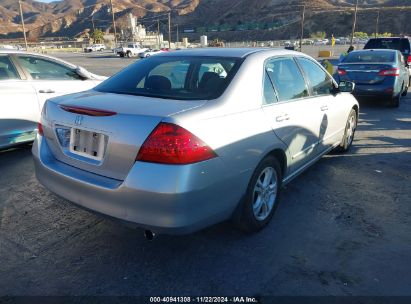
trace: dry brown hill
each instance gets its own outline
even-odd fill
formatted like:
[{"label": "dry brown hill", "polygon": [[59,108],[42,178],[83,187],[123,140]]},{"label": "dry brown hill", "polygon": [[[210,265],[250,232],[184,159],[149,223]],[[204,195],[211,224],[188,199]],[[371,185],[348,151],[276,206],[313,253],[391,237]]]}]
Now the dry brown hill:
[{"label": "dry brown hill", "polygon": [[[204,0],[113,0],[116,17],[120,28],[124,23],[125,17],[130,12],[139,17],[146,26],[154,29],[157,17],[171,10],[173,23],[178,23],[182,32],[186,29],[200,29],[207,32],[211,38],[220,37],[227,40],[250,39],[275,39],[279,38],[288,39],[298,36],[302,2],[307,5],[307,20],[305,30],[307,34],[314,31],[324,31],[338,35],[346,35],[350,32],[352,19],[352,7],[357,0]],[[57,36],[72,37],[80,33],[92,29],[92,20],[95,26],[104,30],[109,30],[111,26],[110,6],[108,0],[62,0],[46,4],[31,0],[23,0],[24,18],[30,39],[47,36]],[[398,7],[411,6],[411,0],[363,0],[359,12],[358,31],[374,32],[376,15],[375,8],[383,6],[393,6]],[[18,37],[22,35],[17,0],[0,0],[0,33],[9,37]],[[411,33],[411,25],[407,18],[411,13],[411,9],[383,10],[380,17],[380,30],[397,34],[406,33]],[[162,21],[162,28],[166,30],[166,22]],[[265,26],[274,23],[275,27]],[[198,37],[198,32],[191,37]]]}]

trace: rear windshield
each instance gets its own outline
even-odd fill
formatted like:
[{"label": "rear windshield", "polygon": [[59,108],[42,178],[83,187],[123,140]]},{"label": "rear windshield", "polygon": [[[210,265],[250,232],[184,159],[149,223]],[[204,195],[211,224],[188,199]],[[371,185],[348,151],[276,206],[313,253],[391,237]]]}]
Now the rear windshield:
[{"label": "rear windshield", "polygon": [[408,39],[370,39],[364,47],[364,49],[392,49],[402,51],[400,52],[405,53],[409,54],[410,52],[410,43]]},{"label": "rear windshield", "polygon": [[125,94],[170,99],[195,100],[214,99],[220,96],[225,90],[241,64],[242,59],[238,58],[202,57],[198,56],[192,57],[173,57],[153,56],[149,58],[141,60],[125,69],[112,77],[95,88],[98,92],[109,92],[119,94]]},{"label": "rear windshield", "polygon": [[344,58],[343,63],[362,63],[360,62],[369,63],[388,63],[395,62],[395,54],[397,53],[390,51],[368,51],[366,52],[352,52],[350,53]]}]

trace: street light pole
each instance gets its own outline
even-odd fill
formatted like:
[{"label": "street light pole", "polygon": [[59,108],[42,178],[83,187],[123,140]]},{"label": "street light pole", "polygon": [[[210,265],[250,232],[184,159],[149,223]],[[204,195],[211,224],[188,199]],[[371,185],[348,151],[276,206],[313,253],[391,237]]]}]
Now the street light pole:
[{"label": "street light pole", "polygon": [[23,14],[21,2],[21,0],[17,1],[19,2],[19,7],[21,19],[21,21],[23,33],[25,45],[26,50],[28,50],[28,47],[27,40],[25,27]]},{"label": "street light pole", "polygon": [[169,11],[168,16],[168,41],[169,49],[171,49],[171,14]]},{"label": "street light pole", "polygon": [[376,39],[378,34],[379,28],[379,24],[380,10],[377,11],[376,27],[375,33],[375,37]]},{"label": "street light pole", "polygon": [[304,4],[303,6],[302,17],[301,26],[301,30],[299,46],[300,52],[302,51],[302,43],[304,32],[305,13],[306,6]]},{"label": "street light pole", "polygon": [[353,41],[355,32],[356,22],[357,18],[358,4],[359,0],[357,0],[356,3],[354,15],[353,20],[352,32],[350,45],[353,45]]},{"label": "street light pole", "polygon": [[114,32],[115,47],[117,47],[117,34],[115,20],[115,16],[113,7],[113,3],[112,0],[110,0],[111,9],[112,15],[112,21]]}]

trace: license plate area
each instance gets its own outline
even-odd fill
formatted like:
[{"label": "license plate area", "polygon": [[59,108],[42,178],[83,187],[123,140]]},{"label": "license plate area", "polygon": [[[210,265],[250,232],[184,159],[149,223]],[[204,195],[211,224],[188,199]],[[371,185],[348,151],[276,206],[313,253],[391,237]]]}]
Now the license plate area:
[{"label": "license plate area", "polygon": [[104,158],[105,150],[107,144],[108,138],[106,135],[92,131],[85,130],[76,128],[71,128],[70,137],[70,142],[69,151],[74,154],[78,155],[95,160],[101,161]]}]

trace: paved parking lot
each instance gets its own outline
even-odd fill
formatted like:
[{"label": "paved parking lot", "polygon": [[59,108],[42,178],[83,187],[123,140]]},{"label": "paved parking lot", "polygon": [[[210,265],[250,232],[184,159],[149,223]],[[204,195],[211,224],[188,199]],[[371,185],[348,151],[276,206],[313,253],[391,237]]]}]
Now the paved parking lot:
[{"label": "paved parking lot", "polygon": [[[161,235],[151,242],[146,241],[141,230],[128,227],[80,209],[46,190],[35,179],[30,149],[26,147],[0,152],[0,295],[252,295],[411,295],[411,144],[411,92],[409,98],[403,100],[399,109],[393,109],[378,105],[362,104],[360,122],[353,148],[347,155],[329,154],[284,188],[279,208],[272,222],[266,229],[255,235],[245,235],[231,228],[230,223],[224,223],[188,236],[173,236]],[[75,61],[94,72],[108,75],[136,59],[109,58],[106,54],[100,54],[92,60],[84,55],[64,55],[65,60]]]}]

